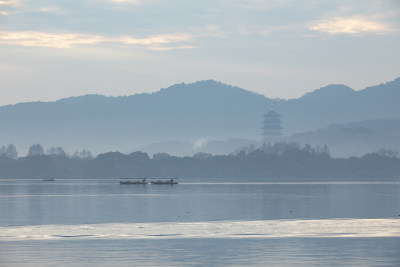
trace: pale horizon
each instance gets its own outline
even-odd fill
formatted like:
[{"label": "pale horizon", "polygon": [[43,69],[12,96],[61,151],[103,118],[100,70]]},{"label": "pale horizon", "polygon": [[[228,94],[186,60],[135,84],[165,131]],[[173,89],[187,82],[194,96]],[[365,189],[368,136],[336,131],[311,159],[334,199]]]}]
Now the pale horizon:
[{"label": "pale horizon", "polygon": [[396,1],[301,1],[268,1],[242,0],[231,3],[224,1],[181,2],[177,1],[126,1],[118,0],[57,2],[46,0],[33,1],[25,0],[0,0],[0,78],[1,82],[0,105],[37,101],[54,101],[61,98],[91,94],[115,96],[154,92],[178,83],[189,83],[211,79],[235,86],[273,98],[287,99],[300,97],[306,93],[330,84],[344,84],[356,90],[390,81],[400,76],[400,56],[397,45],[400,40],[400,3]]}]

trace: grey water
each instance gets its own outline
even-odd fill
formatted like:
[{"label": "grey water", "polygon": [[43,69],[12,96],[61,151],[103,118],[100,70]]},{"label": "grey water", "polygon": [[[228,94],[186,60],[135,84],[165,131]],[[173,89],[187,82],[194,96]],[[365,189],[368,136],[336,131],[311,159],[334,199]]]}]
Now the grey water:
[{"label": "grey water", "polygon": [[[72,226],[135,223],[170,223],[240,221],[280,221],[315,220],[348,219],[400,219],[400,182],[310,183],[269,183],[259,179],[234,180],[230,179],[182,179],[178,185],[120,185],[117,180],[57,180],[53,182],[34,180],[2,179],[0,183],[0,228],[44,226],[49,225],[68,225]],[[281,238],[211,238],[206,235],[202,238],[144,239],[75,238],[70,236],[53,240],[3,240],[0,232],[0,266],[208,266],[286,266],[290,265],[303,266],[317,265],[322,266],[344,265],[349,266],[400,266],[400,236],[375,237],[305,238],[287,237]]]}]

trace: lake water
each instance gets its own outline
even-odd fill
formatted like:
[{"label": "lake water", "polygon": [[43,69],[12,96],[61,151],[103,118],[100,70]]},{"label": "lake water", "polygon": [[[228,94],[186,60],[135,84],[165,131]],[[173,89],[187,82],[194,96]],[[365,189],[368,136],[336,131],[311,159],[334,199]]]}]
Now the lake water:
[{"label": "lake water", "polygon": [[400,266],[400,182],[352,183],[267,183],[257,179],[240,180],[220,179],[182,179],[178,185],[121,185],[115,180],[58,180],[51,182],[36,180],[12,180],[2,179],[0,183],[0,266],[226,266],[338,266]]}]

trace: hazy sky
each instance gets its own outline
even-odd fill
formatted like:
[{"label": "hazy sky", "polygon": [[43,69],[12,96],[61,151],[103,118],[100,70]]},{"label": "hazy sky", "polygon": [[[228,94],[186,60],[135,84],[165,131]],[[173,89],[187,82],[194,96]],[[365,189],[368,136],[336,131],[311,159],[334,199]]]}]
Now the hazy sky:
[{"label": "hazy sky", "polygon": [[269,97],[292,98],[331,83],[342,83],[356,89],[389,81],[400,76],[400,0],[338,0],[334,1],[318,0],[301,1],[285,0],[99,0],[0,0],[0,105],[9,104],[25,101],[47,101],[69,96],[93,93],[117,96],[156,91],[176,83],[212,79],[264,94]]}]

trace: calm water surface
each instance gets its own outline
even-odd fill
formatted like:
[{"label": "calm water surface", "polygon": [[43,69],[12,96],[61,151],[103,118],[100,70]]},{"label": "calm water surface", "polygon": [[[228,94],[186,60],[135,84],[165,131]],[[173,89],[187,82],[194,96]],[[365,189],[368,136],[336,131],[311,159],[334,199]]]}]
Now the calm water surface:
[{"label": "calm water surface", "polygon": [[[242,181],[223,179],[182,179],[177,186],[153,185],[120,185],[116,180],[57,180],[51,183],[38,180],[0,180],[0,266],[233,266],[253,265],[257,266],[308,265],[333,266],[340,264],[351,266],[400,266],[400,234],[396,233],[400,212],[400,183],[265,183],[258,179]],[[160,223],[165,223],[165,232],[172,235],[163,235]],[[90,235],[82,235],[82,229],[88,231],[92,227]],[[326,227],[338,226],[325,233]],[[304,236],[300,231],[305,231],[311,236]],[[359,221],[361,230],[355,228]],[[240,222],[231,224],[224,222]]]}]

